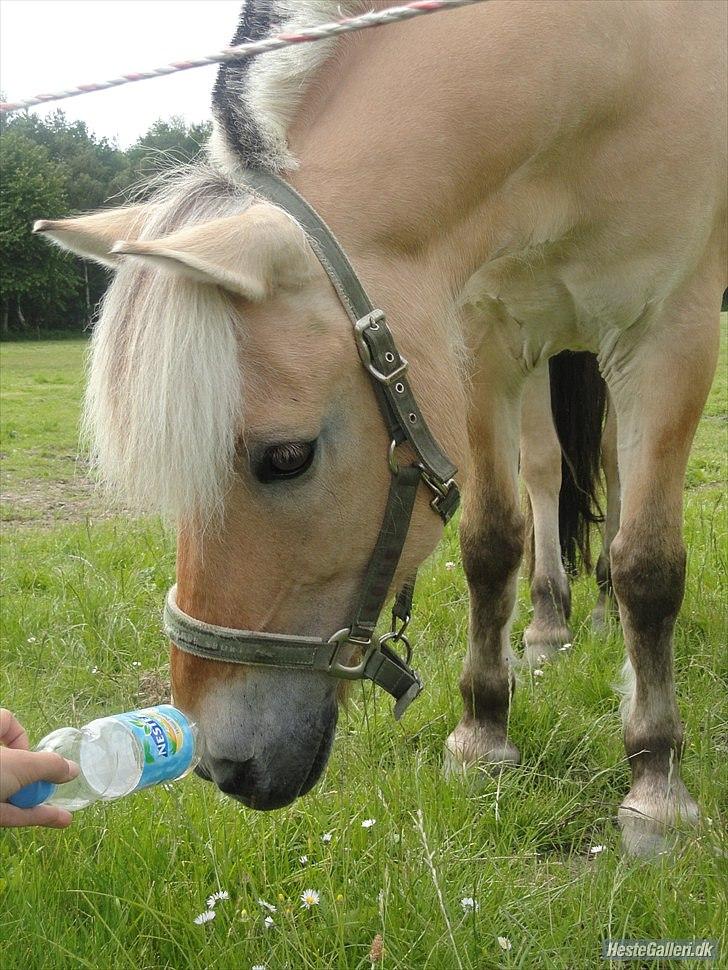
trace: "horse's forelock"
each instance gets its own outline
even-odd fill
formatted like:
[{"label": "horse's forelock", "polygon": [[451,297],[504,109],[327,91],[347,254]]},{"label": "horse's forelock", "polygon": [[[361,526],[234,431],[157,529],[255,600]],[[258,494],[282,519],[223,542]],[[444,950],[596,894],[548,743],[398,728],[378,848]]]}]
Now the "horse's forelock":
[{"label": "horse's forelock", "polygon": [[[105,297],[92,340],[83,425],[89,443],[92,463],[102,480],[135,506],[155,510],[172,519],[193,515],[208,518],[219,510],[230,480],[237,439],[242,430],[242,379],[239,360],[239,317],[223,290],[144,268],[132,260],[121,266]],[[142,238],[156,238],[179,227],[242,212],[250,198],[200,165],[179,173],[159,188],[154,200],[159,205],[142,231]]]}]

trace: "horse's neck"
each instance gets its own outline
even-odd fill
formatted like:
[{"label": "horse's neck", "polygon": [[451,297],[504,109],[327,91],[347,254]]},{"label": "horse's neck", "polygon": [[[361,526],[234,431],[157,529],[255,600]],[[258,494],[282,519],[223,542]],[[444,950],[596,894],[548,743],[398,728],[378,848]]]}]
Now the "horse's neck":
[{"label": "horse's neck", "polygon": [[[621,106],[626,56],[617,40],[609,65],[579,52],[594,48],[589,35],[596,28],[618,33],[620,13],[607,16],[604,7],[590,17],[570,12],[571,5],[548,5],[548,16],[539,16],[537,5],[514,3],[475,6],[351,36],[341,41],[335,56],[320,66],[288,129],[288,143],[300,166],[289,175],[300,190],[331,219],[346,244],[367,251],[383,244],[391,254],[416,258],[426,253],[450,275],[449,283],[455,290],[502,244],[501,227],[514,213],[501,211],[517,195],[522,202],[529,192],[509,190],[515,178],[522,188],[537,181],[552,184],[569,178],[569,159],[563,162],[564,146]],[[553,201],[554,212],[563,219],[565,202],[561,196]],[[561,35],[569,36],[568,51]]]}]

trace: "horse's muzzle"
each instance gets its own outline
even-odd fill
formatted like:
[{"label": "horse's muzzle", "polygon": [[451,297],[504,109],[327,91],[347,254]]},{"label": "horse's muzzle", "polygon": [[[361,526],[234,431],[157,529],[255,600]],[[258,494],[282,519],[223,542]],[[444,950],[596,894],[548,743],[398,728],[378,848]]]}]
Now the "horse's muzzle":
[{"label": "horse's muzzle", "polygon": [[222,792],[251,808],[264,811],[282,808],[308,792],[320,777],[331,751],[337,719],[337,708],[333,706],[322,727],[314,738],[298,739],[274,751],[265,749],[242,761],[206,756],[195,771],[200,777],[214,782]]}]

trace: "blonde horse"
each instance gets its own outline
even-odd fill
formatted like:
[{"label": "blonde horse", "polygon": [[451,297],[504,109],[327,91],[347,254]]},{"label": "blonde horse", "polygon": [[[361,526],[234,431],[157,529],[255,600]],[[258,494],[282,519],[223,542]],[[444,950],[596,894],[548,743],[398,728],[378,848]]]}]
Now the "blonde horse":
[{"label": "blonde horse", "polygon": [[[513,683],[509,634],[524,536],[517,480],[522,395],[527,376],[565,349],[596,353],[616,413],[622,513],[609,558],[634,683],[625,706],[625,741],[633,782],[618,812],[628,849],[647,852],[680,820],[695,821],[699,809],[679,777],[683,737],[673,683],[672,636],[683,593],[682,490],[687,458],[716,365],[720,300],[726,284],[725,7],[721,2],[498,1],[222,67],[215,90],[211,160],[179,174],[144,204],[37,227],[60,244],[116,270],[94,336],[86,415],[96,463],[105,479],[140,505],[161,509],[178,520],[177,604],[190,616],[229,628],[326,636],[347,622],[377,535],[387,495],[386,431],[337,295],[297,222],[245,187],[248,168],[278,172],[316,208],[340,239],[367,290],[385,312],[424,415],[436,439],[459,468],[464,491],[461,542],[471,601],[470,634],[461,685],[464,714],[447,741],[448,757],[458,765],[516,763],[519,753],[506,733]],[[171,646],[174,699],[198,717],[208,745],[202,771],[225,791],[261,809],[282,805],[309,789],[325,765],[336,721],[337,682],[322,672],[211,662]],[[369,6],[337,0],[248,0],[235,41]],[[421,489],[396,578],[407,578],[437,543],[442,526]]]}]

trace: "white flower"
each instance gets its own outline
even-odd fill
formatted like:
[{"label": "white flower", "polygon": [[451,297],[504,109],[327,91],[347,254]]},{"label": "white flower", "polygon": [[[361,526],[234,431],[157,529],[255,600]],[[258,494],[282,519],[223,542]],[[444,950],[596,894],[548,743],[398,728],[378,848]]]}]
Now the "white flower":
[{"label": "white flower", "polygon": [[229,899],[229,895],[228,891],[224,890],[220,890],[215,892],[209,896],[206,902],[209,909],[213,909],[218,901],[223,900]]},{"label": "white flower", "polygon": [[195,918],[193,922],[198,925],[201,925],[210,921],[214,919],[216,915],[215,910],[209,909],[204,912],[200,914]]},{"label": "white flower", "polygon": [[456,565],[456,563],[452,561],[447,561],[445,564],[445,569],[449,571],[451,571],[455,569]]},{"label": "white flower", "polygon": [[506,951],[510,951],[512,949],[512,945],[511,941],[507,938],[500,935],[497,939],[498,943],[502,950]]},{"label": "white flower", "polygon": [[572,648],[572,643],[569,642],[564,644],[558,649],[562,652],[568,651],[568,650]]},{"label": "white flower", "polygon": [[95,667],[91,668],[91,673],[94,674],[98,673],[98,667],[94,666]]},{"label": "white flower", "polygon": [[263,964],[256,964],[251,967],[251,970],[267,970],[266,966]]},{"label": "white flower", "polygon": [[589,851],[591,855],[597,855],[604,851],[605,847],[604,845],[596,845],[591,847]]},{"label": "white flower", "polygon": [[302,866],[303,866],[307,865],[308,861],[308,857],[307,855],[303,855],[299,857],[299,861]]},{"label": "white flower", "polygon": [[537,668],[533,670],[533,676],[536,677],[542,677],[544,673],[542,669],[538,668]]},{"label": "white flower", "polygon": [[138,668],[141,666],[141,662],[137,661],[133,661],[131,665],[134,668]]},{"label": "white flower", "polygon": [[376,824],[376,819],[372,818],[369,818],[362,821],[361,826],[366,829],[370,828]]},{"label": "white flower", "polygon": [[27,638],[27,643],[31,644],[37,642],[35,636],[31,636]]},{"label": "white flower", "polygon": [[461,906],[465,913],[469,913],[473,912],[478,911],[480,907],[478,902],[474,898],[470,897],[465,897],[461,899]]},{"label": "white flower", "polygon": [[275,913],[277,911],[277,907],[260,898],[257,901],[260,906],[266,909],[271,913]]},{"label": "white flower", "polygon": [[331,842],[333,836],[333,832],[329,830],[329,832],[324,833],[321,838],[322,838],[322,842],[327,843]]},{"label": "white flower", "polygon": [[263,923],[266,929],[270,929],[274,926],[274,922],[273,918],[269,915],[264,918]]},{"label": "white flower", "polygon": [[319,904],[320,898],[319,892],[313,889],[305,889],[301,895],[301,900],[302,908],[310,909],[314,906]]}]

